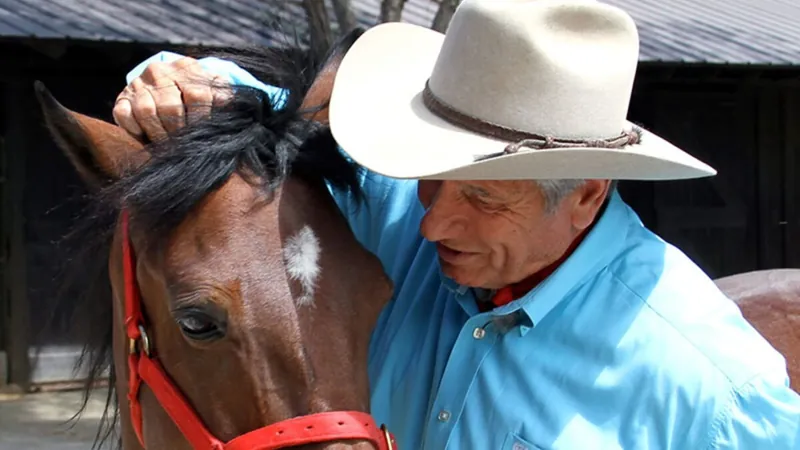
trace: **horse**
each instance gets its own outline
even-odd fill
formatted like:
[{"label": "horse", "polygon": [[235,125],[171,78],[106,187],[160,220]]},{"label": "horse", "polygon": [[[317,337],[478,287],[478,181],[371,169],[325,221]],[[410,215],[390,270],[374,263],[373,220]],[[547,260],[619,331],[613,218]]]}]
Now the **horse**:
[{"label": "horse", "polygon": [[89,369],[88,387],[105,372],[110,376],[107,416],[94,445],[103,444],[120,423],[117,445],[125,449],[209,449],[220,450],[297,448],[352,449],[394,448],[393,435],[369,416],[369,390],[366,363],[370,335],[379,314],[394,289],[379,260],[358,243],[330,190],[361,197],[357,167],[341,153],[327,126],[327,104],[338,63],[361,31],[357,30],[341,38],[318,65],[299,52],[268,49],[228,56],[264,79],[272,79],[288,91],[280,107],[265,93],[239,86],[231,90],[229,98],[164,139],[142,143],[114,124],[67,109],[39,81],[34,86],[47,128],[88,189],[87,213],[71,235],[81,247],[69,264],[82,271],[102,261],[92,281],[103,288],[81,300],[89,313],[75,318],[85,344],[80,364]]},{"label": "horse", "polygon": [[800,269],[773,269],[771,270],[759,270],[731,275],[715,279],[716,285],[732,300],[738,305],[743,315],[764,338],[783,355],[787,363],[791,388],[800,394]]}]

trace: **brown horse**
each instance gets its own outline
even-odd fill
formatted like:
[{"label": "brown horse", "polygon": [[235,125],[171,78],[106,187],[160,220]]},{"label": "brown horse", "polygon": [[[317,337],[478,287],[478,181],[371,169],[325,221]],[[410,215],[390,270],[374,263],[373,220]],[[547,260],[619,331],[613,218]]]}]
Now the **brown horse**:
[{"label": "brown horse", "polygon": [[[264,79],[274,80],[289,91],[282,108],[275,107],[265,94],[239,87],[228,102],[166,139],[144,145],[113,124],[73,112],[60,105],[39,82],[36,88],[49,131],[91,190],[91,212],[83,229],[100,238],[103,254],[85,243],[86,262],[72,261],[81,271],[100,258],[111,287],[99,297],[86,296],[87,306],[96,314],[77,326],[86,333],[84,353],[93,378],[109,369],[115,394],[109,393],[114,419],[121,417],[120,443],[124,449],[248,448],[269,449],[314,443],[307,448],[375,448],[374,441],[348,437],[332,428],[353,425],[341,418],[364,416],[317,414],[329,411],[369,413],[367,351],[370,334],[381,308],[391,298],[392,286],[379,261],[358,244],[328,189],[341,189],[360,196],[357,169],[343,157],[324,122],[326,106],[338,62],[358,34],[345,36],[321,65],[309,67],[306,59],[269,49],[255,59],[251,54],[239,62]],[[235,445],[227,445],[233,439],[276,422],[283,425]],[[125,323],[131,307],[141,308],[141,323]],[[299,433],[293,444],[269,434]],[[205,432],[214,444],[197,445],[197,437]],[[130,357],[147,359],[150,365],[129,365]],[[144,378],[138,389],[129,390],[131,377]],[[280,439],[283,445],[266,445],[262,439]],[[295,417],[314,417],[312,421],[284,422]],[[136,414],[129,404],[140,405],[141,423]]]},{"label": "brown horse", "polygon": [[732,275],[714,281],[726,295],[737,303],[746,319],[786,358],[792,389],[800,393],[800,269],[777,269],[750,272]]}]

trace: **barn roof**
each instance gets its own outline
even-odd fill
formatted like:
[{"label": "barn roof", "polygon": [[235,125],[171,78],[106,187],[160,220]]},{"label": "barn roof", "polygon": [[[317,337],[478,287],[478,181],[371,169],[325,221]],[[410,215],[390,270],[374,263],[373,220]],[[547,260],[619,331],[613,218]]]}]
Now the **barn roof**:
[{"label": "barn roof", "polygon": [[[301,34],[305,19],[299,0],[0,0],[0,38],[65,39],[183,45],[205,45],[209,46],[280,42],[280,37],[269,33],[267,24],[277,16],[292,24],[299,25]],[[641,32],[641,61],[731,64],[800,65],[800,0],[603,0],[627,10],[634,18]],[[404,21],[428,26],[431,22],[438,6],[431,0],[408,0],[403,15]],[[380,0],[351,0],[356,18],[362,25],[369,26],[376,23]]]}]

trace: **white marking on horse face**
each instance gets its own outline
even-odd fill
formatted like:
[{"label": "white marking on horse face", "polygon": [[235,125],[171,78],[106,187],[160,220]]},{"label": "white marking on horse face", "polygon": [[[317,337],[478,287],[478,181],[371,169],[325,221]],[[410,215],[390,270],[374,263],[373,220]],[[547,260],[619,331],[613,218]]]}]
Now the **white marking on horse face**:
[{"label": "white marking on horse face", "polygon": [[302,288],[302,295],[296,299],[299,306],[313,305],[315,287],[320,272],[319,259],[321,250],[319,241],[312,229],[306,225],[301,228],[297,233],[287,239],[283,249],[287,270],[290,277],[300,283]]}]

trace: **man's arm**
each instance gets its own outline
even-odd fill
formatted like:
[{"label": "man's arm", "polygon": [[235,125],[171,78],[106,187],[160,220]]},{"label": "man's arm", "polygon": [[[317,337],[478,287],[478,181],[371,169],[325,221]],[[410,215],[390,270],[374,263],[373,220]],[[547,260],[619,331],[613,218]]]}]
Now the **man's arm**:
[{"label": "man's arm", "polygon": [[709,450],[800,450],[800,396],[789,388],[785,377],[758,376],[731,393],[727,407],[722,409],[712,426]]}]

